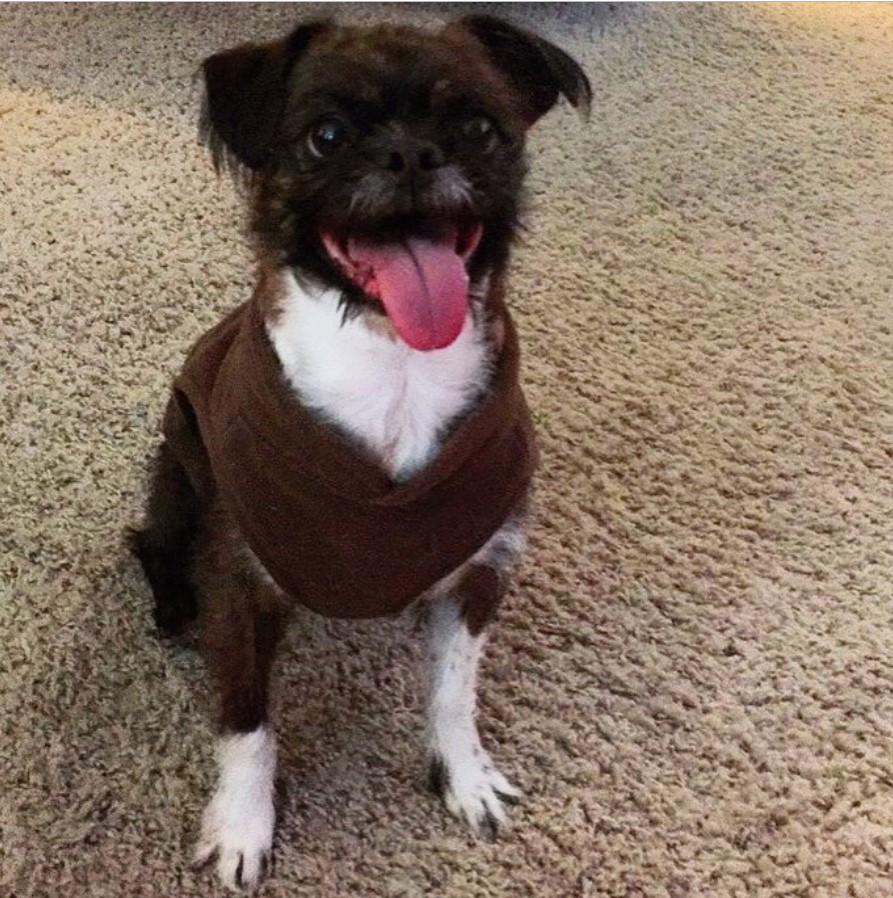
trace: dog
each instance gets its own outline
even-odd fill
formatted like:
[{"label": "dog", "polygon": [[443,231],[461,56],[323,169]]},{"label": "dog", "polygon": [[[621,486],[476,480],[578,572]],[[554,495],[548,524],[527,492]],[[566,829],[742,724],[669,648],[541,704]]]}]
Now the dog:
[{"label": "dog", "polygon": [[505,300],[505,274],[522,207],[526,133],[562,96],[584,114],[592,101],[589,81],[576,61],[541,37],[489,16],[469,16],[432,32],[391,25],[362,30],[321,20],[300,25],[280,41],[237,46],[205,60],[202,134],[217,170],[228,169],[245,188],[258,264],[254,295],[196,342],[172,388],[162,427],[164,439],[155,457],[145,522],[130,538],[154,594],[154,620],[162,632],[175,635],[197,620],[202,649],[220,692],[219,781],[202,819],[196,864],[216,863],[220,880],[232,889],[252,889],[269,874],[274,823],[275,738],[267,707],[274,654],[295,602],[327,616],[365,618],[422,608],[429,632],[429,787],[480,837],[493,838],[519,794],[484,751],[475,723],[475,679],[482,646],[523,543],[522,527],[538,452],[518,373],[518,339]]}]

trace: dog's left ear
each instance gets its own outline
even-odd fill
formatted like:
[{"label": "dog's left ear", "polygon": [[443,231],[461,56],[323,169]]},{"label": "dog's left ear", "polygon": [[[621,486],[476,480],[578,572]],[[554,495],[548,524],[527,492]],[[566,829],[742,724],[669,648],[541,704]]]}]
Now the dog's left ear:
[{"label": "dog's left ear", "polygon": [[592,95],[589,80],[579,64],[561,49],[536,35],[491,16],[473,15],[461,19],[453,25],[469,32],[484,46],[494,66],[506,77],[521,99],[528,128],[554,106],[560,94],[564,95],[575,108],[588,116]]},{"label": "dog's left ear", "polygon": [[277,136],[284,110],[288,77],[301,55],[318,35],[332,27],[330,22],[318,21],[299,26],[286,39],[264,44],[246,44],[215,54],[204,61],[202,67],[205,83],[205,97],[201,123],[201,136],[211,152],[215,168],[235,162],[254,172],[263,168],[269,159]]}]

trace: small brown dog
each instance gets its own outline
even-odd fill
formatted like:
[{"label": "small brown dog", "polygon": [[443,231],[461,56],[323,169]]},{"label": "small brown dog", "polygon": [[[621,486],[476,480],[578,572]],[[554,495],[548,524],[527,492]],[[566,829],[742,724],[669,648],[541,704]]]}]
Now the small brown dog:
[{"label": "small brown dog", "polygon": [[518,340],[503,297],[504,274],[518,221],[526,131],[564,95],[576,107],[588,110],[591,88],[579,65],[555,45],[491,17],[471,16],[434,34],[397,26],[360,30],[320,21],[301,26],[280,42],[236,47],[206,60],[204,133],[217,166],[226,165],[243,177],[250,199],[259,270],[254,296],[198,341],[176,381],[165,417],[145,526],[132,539],[154,593],[158,627],[172,634],[198,616],[203,648],[222,692],[219,786],[205,813],[197,861],[217,859],[220,878],[230,887],[253,887],[268,873],[274,823],[275,740],[268,716],[269,677],[275,651],[293,601],[339,618],[390,615],[423,601],[430,623],[430,787],[481,836],[493,837],[518,793],[496,769],[480,742],[475,722],[475,677],[485,635],[520,549],[523,512],[536,457],[532,428],[518,379]]}]

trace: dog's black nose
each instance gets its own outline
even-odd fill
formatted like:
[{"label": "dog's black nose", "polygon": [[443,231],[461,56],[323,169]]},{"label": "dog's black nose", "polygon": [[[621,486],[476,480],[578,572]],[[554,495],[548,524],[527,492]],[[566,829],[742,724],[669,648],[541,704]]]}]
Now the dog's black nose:
[{"label": "dog's black nose", "polygon": [[435,143],[405,135],[390,135],[388,140],[377,150],[376,161],[380,167],[396,174],[404,174],[416,171],[431,171],[441,167],[446,163],[442,150]]}]

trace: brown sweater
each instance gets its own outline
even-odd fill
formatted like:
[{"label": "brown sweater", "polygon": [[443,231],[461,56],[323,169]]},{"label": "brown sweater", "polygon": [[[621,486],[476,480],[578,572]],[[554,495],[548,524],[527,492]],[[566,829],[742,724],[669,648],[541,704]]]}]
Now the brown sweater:
[{"label": "brown sweater", "polygon": [[526,495],[537,459],[533,428],[518,378],[518,340],[508,312],[503,310],[506,339],[497,363],[492,388],[477,408],[450,434],[436,459],[405,483],[395,483],[371,456],[299,403],[271,346],[256,299],[241,306],[201,338],[193,348],[175,385],[163,424],[164,435],[205,503],[220,493],[250,547],[282,590],[317,612],[334,617],[372,617],[397,613],[480,549]]}]

